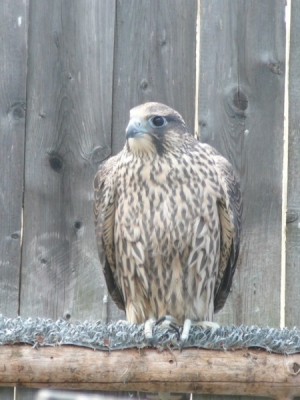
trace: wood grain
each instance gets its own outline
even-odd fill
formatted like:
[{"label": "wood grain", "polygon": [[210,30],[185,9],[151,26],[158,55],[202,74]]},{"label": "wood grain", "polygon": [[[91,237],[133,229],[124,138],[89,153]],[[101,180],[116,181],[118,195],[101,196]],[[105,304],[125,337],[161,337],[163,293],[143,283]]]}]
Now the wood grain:
[{"label": "wood grain", "polygon": [[279,326],[280,314],[281,219],[282,187],[284,75],[285,50],[284,0],[247,1],[241,0],[228,1],[208,0],[201,0],[201,34],[199,128],[202,141],[209,143],[218,149],[235,167],[241,179],[244,202],[243,227],[243,236],[240,259],[231,294],[224,309],[216,319],[222,323],[251,324]]},{"label": "wood grain", "polygon": [[4,366],[0,371],[0,385],[15,385],[29,387],[43,387],[97,390],[134,390],[146,392],[150,391],[208,393],[238,395],[261,395],[281,399],[300,394],[300,355],[282,355],[272,354],[262,350],[215,351],[199,349],[186,349],[182,352],[168,350],[158,353],[157,349],[129,349],[120,351],[104,352],[81,348],[73,346],[45,347],[37,350],[25,345],[16,346],[4,346],[0,348],[1,359]]},{"label": "wood grain", "polygon": [[0,163],[1,178],[0,183],[0,219],[1,223],[0,250],[1,257],[0,262],[0,312],[7,316],[15,317],[18,313],[19,285],[21,258],[21,230],[24,170],[25,117],[26,103],[26,79],[27,69],[26,65],[27,55],[28,1],[14,0],[0,3],[0,60],[0,146],[1,150]]},{"label": "wood grain", "polygon": [[129,116],[129,110],[134,106],[149,101],[155,101],[167,104],[182,114],[190,130],[194,130],[196,36],[196,21],[197,5],[195,0],[184,0],[184,8],[182,0],[166,0],[162,1],[140,0],[117,0],[117,15],[114,74],[114,89],[113,140],[112,147],[114,153],[120,151],[125,141],[125,130]]},{"label": "wood grain", "polygon": [[[0,117],[0,169],[1,173],[0,186],[0,290],[0,313],[8,317],[14,317],[18,315],[21,259],[22,214],[24,175],[25,118],[26,114],[26,91],[27,57],[28,1],[16,0],[0,1]],[[0,398],[4,400],[12,400],[14,395],[13,388],[0,388]]]},{"label": "wood grain", "polygon": [[21,316],[26,317],[41,316],[55,318],[61,317],[77,319],[100,319],[107,314],[105,300],[106,289],[98,259],[94,234],[92,205],[93,201],[93,179],[98,166],[110,153],[111,112],[114,29],[114,4],[111,0],[101,1],[62,1],[52,2],[43,0],[31,3],[29,41],[28,110],[26,150],[23,258],[21,297]]},{"label": "wood grain", "polygon": [[[72,321],[79,319],[107,319],[106,289],[98,258],[95,239],[92,207],[93,199],[93,177],[101,162],[111,154],[112,81],[115,13],[115,2],[111,0],[46,1],[40,0],[30,2],[30,20],[28,54],[28,108],[25,167],[24,220],[24,238],[23,242],[20,313],[23,318],[41,316],[55,318],[62,317]],[[32,391],[18,390],[18,399],[32,399],[36,393]]]},{"label": "wood grain", "polygon": [[286,244],[287,248],[286,271],[286,325],[291,327],[300,324],[300,310],[299,306],[300,280],[300,178],[300,112],[299,108],[300,96],[299,67],[300,57],[300,34],[299,30],[300,18],[299,2],[292,2],[291,21],[290,67],[289,72],[289,78],[290,82],[289,89],[289,140],[288,163],[288,197],[287,202],[289,219],[287,225],[287,237]]}]

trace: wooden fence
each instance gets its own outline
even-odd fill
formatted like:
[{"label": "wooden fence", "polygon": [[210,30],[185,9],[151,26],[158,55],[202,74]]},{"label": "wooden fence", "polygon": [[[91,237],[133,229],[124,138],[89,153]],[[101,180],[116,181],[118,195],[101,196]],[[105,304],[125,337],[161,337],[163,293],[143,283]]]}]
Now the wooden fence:
[{"label": "wooden fence", "polygon": [[[232,162],[241,178],[244,201],[243,239],[240,259],[231,294],[224,309],[216,318],[221,323],[295,326],[299,323],[300,241],[300,145],[300,0],[274,0],[145,0],[0,0],[0,312],[6,316],[65,318],[71,321],[90,319],[110,320],[123,317],[109,299],[99,263],[94,236],[92,208],[94,174],[107,157],[118,152],[124,144],[124,134],[130,108],[145,101],[158,101],[170,105],[182,114],[191,131],[199,131],[200,139],[213,145]],[[33,390],[17,389],[15,399],[32,399],[35,394]],[[13,389],[0,390],[1,399],[13,399]],[[285,29],[291,13],[291,29]]]}]

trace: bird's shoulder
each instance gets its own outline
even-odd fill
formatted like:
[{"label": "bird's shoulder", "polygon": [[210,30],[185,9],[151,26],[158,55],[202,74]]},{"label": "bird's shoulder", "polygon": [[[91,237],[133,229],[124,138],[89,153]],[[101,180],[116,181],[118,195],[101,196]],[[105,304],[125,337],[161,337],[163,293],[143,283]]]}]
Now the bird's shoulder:
[{"label": "bird's shoulder", "polygon": [[[192,171],[199,175],[205,181],[204,183],[207,190],[210,194],[218,198],[223,197],[225,184],[224,180],[222,176],[224,172],[222,168],[219,167],[219,164],[230,165],[228,161],[223,157],[220,154],[216,149],[208,144],[200,142],[190,135],[186,137],[185,144],[182,148],[183,160],[188,163],[188,165],[192,167]],[[232,173],[234,174],[233,168]]]},{"label": "bird's shoulder", "polygon": [[100,189],[106,182],[113,178],[113,177],[116,172],[121,155],[121,152],[116,155],[111,157],[106,161],[104,163],[101,167],[97,172],[94,179],[94,190]]}]

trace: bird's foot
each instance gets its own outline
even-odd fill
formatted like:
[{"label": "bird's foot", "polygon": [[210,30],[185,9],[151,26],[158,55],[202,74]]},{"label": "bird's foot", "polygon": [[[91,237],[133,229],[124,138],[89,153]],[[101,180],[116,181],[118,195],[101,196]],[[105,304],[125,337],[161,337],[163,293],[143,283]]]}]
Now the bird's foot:
[{"label": "bird's foot", "polygon": [[180,343],[179,347],[181,352],[188,339],[191,326],[200,326],[204,328],[205,329],[210,329],[212,333],[216,331],[220,326],[218,323],[213,322],[209,321],[205,321],[193,322],[189,319],[185,319],[180,339]]},{"label": "bird's foot", "polygon": [[200,322],[196,322],[192,324],[195,326],[200,326],[206,329],[210,329],[212,333],[216,331],[221,326],[218,323],[210,321],[202,321]]},{"label": "bird's foot", "polygon": [[176,332],[178,336],[179,346],[181,352],[184,346],[185,346],[188,339],[191,326],[200,326],[206,329],[210,329],[212,333],[216,331],[220,326],[219,324],[214,322],[208,321],[202,321],[196,322],[189,319],[185,319],[181,330],[181,325],[179,321],[174,317],[170,315],[166,315],[161,317],[157,320],[153,318],[148,319],[145,323],[145,336],[148,341],[152,346],[154,344],[153,339],[153,332],[154,326],[159,325],[168,329],[171,329]]},{"label": "bird's foot", "polygon": [[169,329],[171,328],[172,329],[178,334],[178,338],[180,339],[180,331],[178,325],[179,325],[178,320],[170,315],[165,315],[157,320],[155,325],[160,325]]},{"label": "bird's foot", "polygon": [[178,335],[178,339],[180,339],[180,331],[178,325],[179,325],[177,320],[173,317],[169,315],[167,315],[162,317],[157,320],[154,318],[150,318],[145,322],[144,331],[146,339],[153,347],[154,342],[153,337],[153,330],[156,325],[160,325],[162,328],[173,329]]},{"label": "bird's foot", "polygon": [[180,331],[180,325],[181,325],[177,319],[169,315],[167,315],[162,317],[156,322],[156,326],[158,324],[162,324],[172,329],[177,333],[178,336],[179,348],[181,352],[188,339],[190,328],[193,323],[190,319],[185,319],[181,332]]}]

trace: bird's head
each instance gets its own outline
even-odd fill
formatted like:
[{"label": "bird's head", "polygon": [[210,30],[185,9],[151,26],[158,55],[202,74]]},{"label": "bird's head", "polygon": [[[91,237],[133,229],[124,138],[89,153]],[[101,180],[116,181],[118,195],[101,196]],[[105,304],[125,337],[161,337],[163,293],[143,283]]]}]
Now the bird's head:
[{"label": "bird's head", "polygon": [[138,106],[130,110],[130,120],[126,130],[126,135],[127,145],[130,151],[138,154],[149,153],[156,153],[161,156],[167,151],[175,151],[181,147],[184,140],[184,134],[188,132],[188,130],[183,119],[180,114],[171,108],[163,104],[153,102],[149,102]]}]

